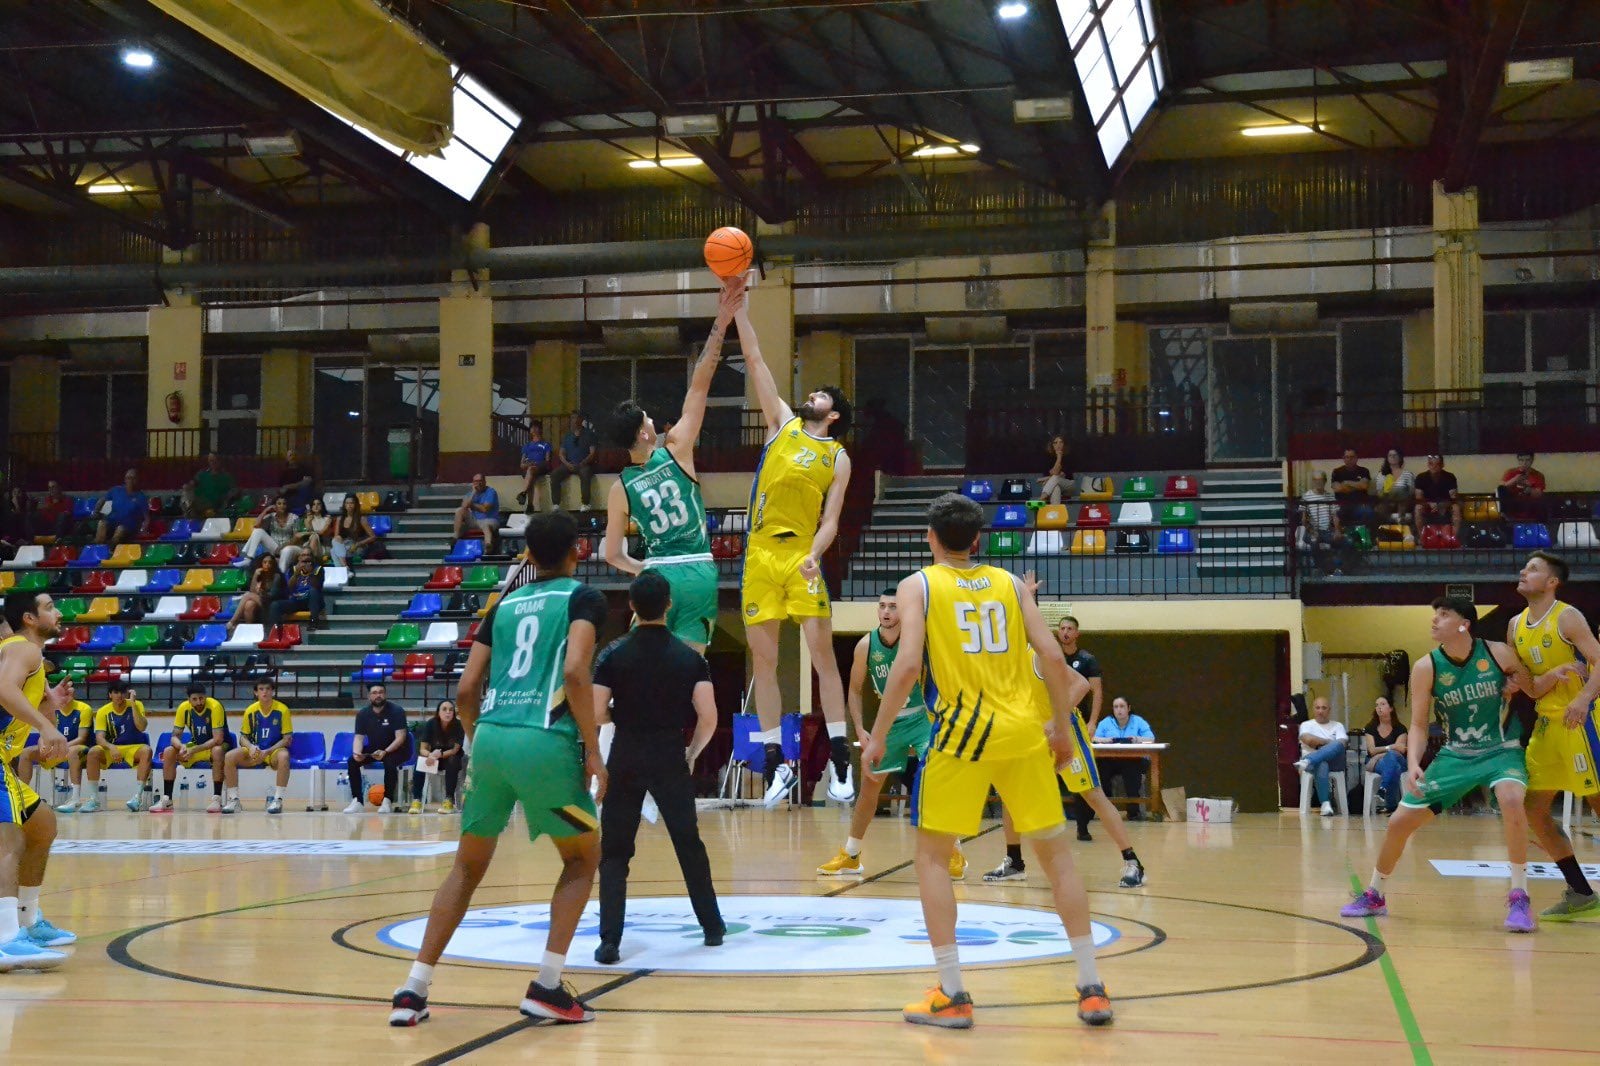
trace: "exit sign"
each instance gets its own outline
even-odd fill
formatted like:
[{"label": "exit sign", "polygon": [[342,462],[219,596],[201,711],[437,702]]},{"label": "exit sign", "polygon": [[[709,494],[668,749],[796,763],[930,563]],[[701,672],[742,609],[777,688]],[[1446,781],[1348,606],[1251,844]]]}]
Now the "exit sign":
[{"label": "exit sign", "polygon": [[1474,584],[1446,584],[1444,592],[1445,596],[1464,599],[1468,602],[1474,602]]}]

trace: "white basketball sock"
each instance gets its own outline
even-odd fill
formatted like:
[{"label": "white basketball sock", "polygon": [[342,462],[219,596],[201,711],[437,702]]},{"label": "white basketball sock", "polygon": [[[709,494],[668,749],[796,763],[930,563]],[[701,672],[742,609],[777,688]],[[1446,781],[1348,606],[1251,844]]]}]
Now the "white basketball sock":
[{"label": "white basketball sock", "polygon": [[1368,887],[1382,898],[1385,894],[1385,887],[1388,875],[1384,875],[1375,867]]},{"label": "white basketball sock", "polygon": [[18,920],[20,928],[27,928],[41,919],[42,913],[39,902],[42,886],[19,886],[18,895]]},{"label": "white basketball sock", "polygon": [[958,946],[953,943],[945,946],[935,946],[933,950],[934,958],[940,981],[940,986],[945,993],[952,997],[964,991],[964,986],[960,969],[958,950]]},{"label": "white basketball sock", "polygon": [[552,989],[559,987],[566,956],[546,950],[543,954],[540,968],[535,982],[542,987]]},{"label": "white basketball sock", "polygon": [[1077,969],[1077,984],[1079,988],[1100,983],[1095,956],[1095,948],[1092,934],[1080,937],[1069,937],[1073,955]]},{"label": "white basketball sock", "polygon": [[843,721],[826,723],[826,731],[829,739],[842,738],[847,735],[847,723]]},{"label": "white basketball sock", "polygon": [[0,944],[7,944],[20,933],[19,918],[19,907],[17,897],[0,897]]},{"label": "white basketball sock", "polygon": [[1512,891],[1521,891],[1526,892],[1527,886],[1527,880],[1526,863],[1509,863]]},{"label": "white basketball sock", "polygon": [[408,989],[425,998],[428,996],[434,966],[415,962],[403,987]]},{"label": "white basketball sock", "polygon": [[845,853],[851,857],[858,857],[862,849],[862,841],[858,838],[848,836],[844,848]]}]

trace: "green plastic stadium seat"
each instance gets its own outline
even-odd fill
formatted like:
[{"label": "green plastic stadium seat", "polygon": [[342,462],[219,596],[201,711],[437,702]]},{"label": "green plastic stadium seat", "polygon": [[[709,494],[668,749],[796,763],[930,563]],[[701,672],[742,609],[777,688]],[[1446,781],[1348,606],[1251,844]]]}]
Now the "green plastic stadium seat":
[{"label": "green plastic stadium seat", "polygon": [[493,590],[499,587],[500,575],[498,566],[486,564],[473,567],[467,574],[459,587],[468,590]]},{"label": "green plastic stadium seat", "polygon": [[1154,480],[1146,476],[1139,475],[1128,478],[1123,484],[1120,495],[1123,500],[1147,500],[1155,498],[1157,492]]},{"label": "green plastic stadium seat", "polygon": [[158,627],[153,625],[142,625],[131,628],[128,632],[124,641],[118,644],[116,649],[118,653],[136,653],[150,650],[160,639],[160,631]]},{"label": "green plastic stadium seat", "polygon": [[211,593],[224,595],[242,592],[248,584],[249,574],[243,569],[230,567],[219,571],[215,574],[214,579],[206,591]]},{"label": "green plastic stadium seat", "polygon": [[392,626],[379,646],[382,650],[391,651],[400,651],[409,650],[415,647],[421,639],[420,627],[416,624],[408,623],[399,623]]},{"label": "green plastic stadium seat", "polygon": [[1195,526],[1198,522],[1198,510],[1193,502],[1185,501],[1175,501],[1164,504],[1160,519],[1161,526]]},{"label": "green plastic stadium seat", "polygon": [[1020,555],[1023,550],[1023,539],[1021,533],[1012,530],[990,532],[987,543],[987,554],[991,556],[1013,556]]},{"label": "green plastic stadium seat", "polygon": [[72,623],[88,607],[85,599],[77,597],[71,597],[56,601],[56,606],[59,610],[65,623]]}]

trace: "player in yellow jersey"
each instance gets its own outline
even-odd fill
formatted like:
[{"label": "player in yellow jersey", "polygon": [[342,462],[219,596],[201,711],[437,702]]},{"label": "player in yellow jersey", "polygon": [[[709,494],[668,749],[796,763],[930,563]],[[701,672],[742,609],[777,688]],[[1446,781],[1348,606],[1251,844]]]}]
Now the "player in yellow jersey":
[{"label": "player in yellow jersey", "polygon": [[1568,886],[1561,900],[1540,915],[1543,920],[1565,921],[1579,916],[1600,918],[1600,902],[1581,870],[1570,842],[1551,811],[1557,793],[1571,792],[1600,812],[1600,774],[1595,765],[1600,752],[1593,709],[1595,698],[1600,692],[1600,671],[1592,667],[1600,658],[1600,644],[1581,612],[1556,598],[1568,578],[1568,564],[1557,555],[1536,550],[1521,569],[1517,589],[1528,605],[1509,625],[1507,641],[1535,681],[1549,674],[1565,673],[1557,684],[1535,700],[1536,720],[1526,751],[1528,782],[1525,804],[1530,829],[1564,876]]},{"label": "player in yellow jersey", "polygon": [[[70,945],[77,937],[39,921],[39,896],[55,828],[55,813],[4,763],[0,765],[0,971],[22,968],[46,968],[60,963],[66,956],[43,945]],[[0,641],[0,731],[16,722],[39,733],[39,752],[46,760],[65,756],[68,743],[52,719],[62,691],[47,688],[42,653],[43,644],[60,634],[61,615],[48,593],[14,590],[6,594],[3,617],[12,634]]]},{"label": "player in yellow jersey", "polygon": [[[1090,686],[1069,666],[1033,598],[1017,577],[1002,569],[975,563],[969,558],[985,522],[982,507],[968,498],[948,492],[929,505],[929,541],[935,563],[904,580],[898,588],[902,634],[873,733],[862,746],[863,765],[875,765],[884,752],[886,738],[921,671],[924,694],[935,718],[929,750],[918,780],[916,868],[924,918],[940,979],[923,1000],[902,1011],[907,1022],[963,1029],[973,1025],[971,996],[963,988],[956,941],[957,906],[947,867],[957,837],[977,833],[991,786],[998,792],[1018,831],[1032,842],[1036,860],[1045,872],[1077,966],[1078,1017],[1088,1025],[1110,1024],[1113,1010],[1097,971],[1087,896],[1069,850],[1055,772],[1073,753],[1070,717]],[[1037,704],[1035,688],[1035,662],[1049,695],[1048,713]]]},{"label": "player in yellow jersey", "polygon": [[55,687],[61,699],[56,713],[57,727],[68,740],[68,753],[65,759],[43,759],[36,744],[26,747],[17,755],[16,772],[19,780],[31,783],[35,766],[40,765],[51,770],[64,764],[68,767],[68,777],[72,790],[70,805],[75,805],[80,797],[82,778],[88,748],[94,743],[93,727],[94,711],[89,704],[77,699],[74,683],[68,675]]},{"label": "player in yellow jersey", "polygon": [[846,736],[846,706],[843,686],[833,648],[829,597],[820,561],[837,534],[851,471],[850,459],[839,442],[851,424],[851,406],[839,389],[828,385],[812,392],[797,412],[783,398],[764,359],[744,301],[733,315],[748,376],[758,397],[766,424],[765,444],[753,482],[749,518],[750,529],[741,588],[741,602],[753,663],[754,701],[765,752],[766,808],[775,807],[788,795],[795,782],[795,771],[782,760],[780,733],[782,701],[777,674],[780,623],[789,618],[798,622],[809,650],[830,743],[831,780],[827,794],[836,801],[849,802],[854,795]]},{"label": "player in yellow jersey", "polygon": [[130,812],[137,813],[149,806],[151,786],[150,782],[153,754],[146,732],[148,720],[144,704],[134,696],[131,684],[119,678],[108,685],[109,702],[101,706],[95,713],[95,745],[90,748],[87,759],[88,797],[79,808],[79,813],[92,813],[100,809],[98,798],[100,777],[103,770],[125,765],[135,772],[136,790],[124,805]]}]

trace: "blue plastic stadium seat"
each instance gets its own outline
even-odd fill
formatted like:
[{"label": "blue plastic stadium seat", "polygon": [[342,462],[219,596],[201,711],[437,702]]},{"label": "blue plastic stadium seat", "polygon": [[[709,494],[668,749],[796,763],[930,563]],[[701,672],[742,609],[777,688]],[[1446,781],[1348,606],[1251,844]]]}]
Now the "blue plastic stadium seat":
[{"label": "blue plastic stadium seat", "polygon": [[84,547],[78,557],[67,564],[70,569],[93,569],[101,567],[110,558],[110,548],[106,545],[92,544]]},{"label": "blue plastic stadium seat", "polygon": [[200,626],[193,639],[184,645],[184,651],[206,651],[218,648],[227,638],[226,624],[207,624]]},{"label": "blue plastic stadium seat", "polygon": [[483,541],[476,539],[463,539],[456,542],[451,551],[442,561],[451,564],[469,564],[478,561],[483,556]]},{"label": "blue plastic stadium seat", "polygon": [[990,502],[994,495],[993,483],[985,479],[968,479],[961,485],[960,494],[980,503]]},{"label": "blue plastic stadium seat", "polygon": [[168,542],[180,542],[189,540],[199,533],[203,523],[197,520],[185,519],[179,519],[158,539]]},{"label": "blue plastic stadium seat", "polygon": [[1541,549],[1548,549],[1553,546],[1549,528],[1541,523],[1518,523],[1513,526],[1513,547],[1520,551],[1531,551]]},{"label": "blue plastic stadium seat", "polygon": [[343,770],[347,768],[348,761],[353,753],[354,732],[338,732],[334,736],[331,746],[322,765],[322,769],[337,770]]},{"label": "blue plastic stadium seat", "polygon": [[400,617],[407,619],[430,619],[439,615],[443,608],[443,599],[438,593],[418,593],[413,598],[409,606],[401,612]]},{"label": "blue plastic stadium seat", "polygon": [[1006,504],[999,507],[991,524],[993,529],[1018,529],[1025,528],[1029,525],[1028,512],[1025,506],[1014,504]]},{"label": "blue plastic stadium seat", "polygon": [[152,574],[149,581],[139,589],[140,595],[165,595],[171,592],[174,587],[183,580],[183,571],[176,569],[159,569]]},{"label": "blue plastic stadium seat", "polygon": [[394,656],[389,653],[368,653],[363,659],[361,668],[351,674],[351,679],[355,682],[376,683],[384,681],[395,668]]},{"label": "blue plastic stadium seat", "polygon": [[1157,547],[1158,553],[1193,553],[1195,549],[1194,531],[1187,527],[1160,529]]},{"label": "blue plastic stadium seat", "polygon": [[94,499],[85,497],[74,497],[73,502],[73,519],[81,521],[95,517]]},{"label": "blue plastic stadium seat", "polygon": [[393,520],[389,515],[376,514],[367,516],[368,522],[375,536],[382,538],[387,536],[393,532]]},{"label": "blue plastic stadium seat", "polygon": [[114,651],[126,638],[125,628],[120,625],[99,625],[93,629],[90,640],[81,645],[79,651],[85,653],[108,653]]},{"label": "blue plastic stadium seat", "polygon": [[320,769],[324,764],[327,754],[325,737],[319,732],[298,731],[291,735],[289,751],[291,769]]}]

